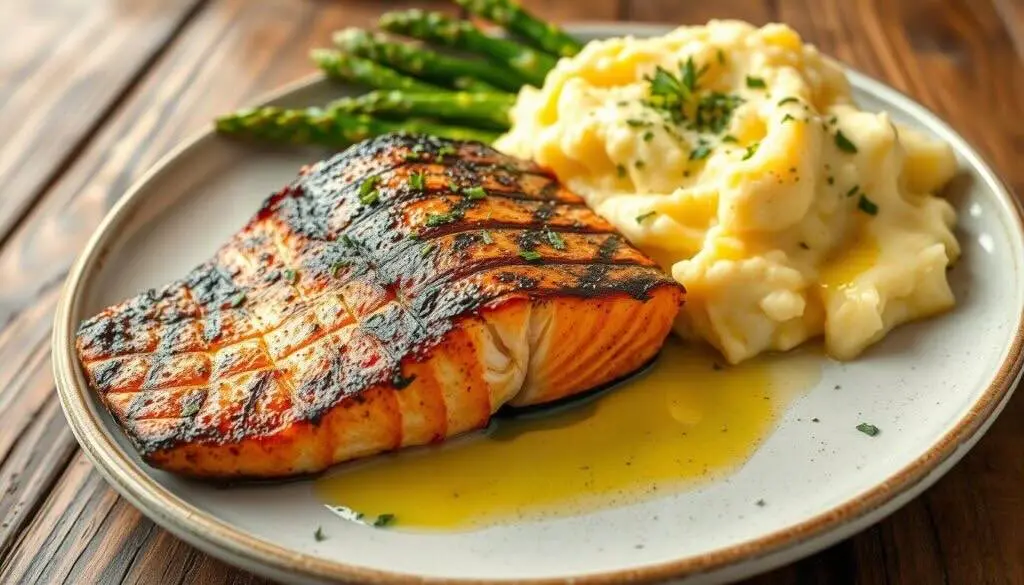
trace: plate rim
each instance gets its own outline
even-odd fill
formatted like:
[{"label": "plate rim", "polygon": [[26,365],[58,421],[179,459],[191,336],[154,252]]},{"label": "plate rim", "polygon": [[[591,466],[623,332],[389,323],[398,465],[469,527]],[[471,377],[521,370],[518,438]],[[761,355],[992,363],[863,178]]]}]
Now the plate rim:
[{"label": "plate rim", "polygon": [[[423,583],[459,584],[509,582],[509,577],[496,579],[433,577],[363,567],[303,553],[253,535],[194,506],[159,484],[124,452],[88,406],[89,392],[76,360],[72,316],[81,302],[84,283],[92,272],[107,259],[108,243],[138,210],[141,193],[180,156],[217,138],[215,130],[208,128],[188,138],[162,157],[125,192],[107,213],[68,272],[55,313],[51,344],[54,376],[61,406],[74,436],[91,462],[112,487],[158,524],[196,546],[232,563],[278,575],[323,580],[354,579],[377,584],[413,580]],[[700,574],[778,556],[808,546],[807,553],[825,547],[827,537],[856,522],[878,521],[870,516],[889,513],[942,476],[981,437],[1011,397],[1024,369],[1024,311],[1021,312],[1009,350],[986,389],[956,423],[922,454],[870,488],[802,522],[718,550],[630,568],[575,575],[522,579],[514,582],[541,584],[581,583],[586,585],[638,580],[647,581]],[[981,176],[983,182],[1005,206],[1011,228],[1024,240],[1024,204],[977,150],[944,120],[904,93],[841,63],[850,83],[899,106],[927,124],[953,146]],[[572,23],[565,27],[577,33],[617,31],[618,35],[657,34],[673,29],[669,26],[640,23]],[[257,105],[273,101],[324,81],[315,73],[256,98]]]}]

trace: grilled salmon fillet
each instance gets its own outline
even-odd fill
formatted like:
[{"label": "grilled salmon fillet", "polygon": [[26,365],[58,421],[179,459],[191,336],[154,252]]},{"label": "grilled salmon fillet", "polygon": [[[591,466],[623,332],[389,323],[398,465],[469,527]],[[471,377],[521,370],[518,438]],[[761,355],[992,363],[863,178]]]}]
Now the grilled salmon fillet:
[{"label": "grilled salmon fillet", "polygon": [[427,444],[486,425],[499,406],[540,404],[597,387],[642,367],[660,348],[683,301],[683,289],[535,163],[509,158],[482,144],[398,134],[372,139],[304,170],[294,183],[268,198],[255,216],[215,256],[178,281],[122,302],[81,323],[76,348],[89,383],[149,465],[198,477],[279,477],[318,471],[332,464],[405,446]]}]

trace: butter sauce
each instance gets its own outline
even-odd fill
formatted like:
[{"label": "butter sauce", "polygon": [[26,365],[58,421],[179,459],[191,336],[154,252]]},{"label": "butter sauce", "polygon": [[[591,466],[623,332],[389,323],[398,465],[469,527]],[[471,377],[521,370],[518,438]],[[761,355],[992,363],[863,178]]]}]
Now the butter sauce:
[{"label": "butter sauce", "polygon": [[352,519],[394,514],[393,524],[401,529],[462,530],[516,520],[570,515],[639,501],[653,496],[683,490],[697,482],[713,479],[740,467],[767,436],[790,401],[813,386],[820,377],[821,353],[802,351],[760,357],[736,366],[723,366],[717,354],[670,338],[652,368],[606,391],[558,407],[512,416],[499,415],[488,429],[440,445],[403,451],[349,464],[318,480],[314,489],[321,500]]}]

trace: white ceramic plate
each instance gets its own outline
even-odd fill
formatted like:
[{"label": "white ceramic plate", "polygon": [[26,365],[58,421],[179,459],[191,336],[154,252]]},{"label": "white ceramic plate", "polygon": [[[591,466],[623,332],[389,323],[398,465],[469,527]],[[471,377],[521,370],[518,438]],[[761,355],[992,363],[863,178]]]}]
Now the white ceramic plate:
[{"label": "white ceramic plate", "polygon": [[[108,305],[186,273],[245,222],[264,197],[292,180],[299,166],[322,157],[325,153],[241,146],[206,133],[170,154],[114,207],[72,269],[57,313],[53,343],[58,389],[72,429],[88,455],[115,488],[154,521],[202,549],[235,564],[291,583],[353,579],[382,582],[415,578],[422,581],[515,580],[603,582],[681,577],[688,583],[711,583],[743,577],[807,555],[862,529],[901,506],[939,478],[979,439],[1008,399],[1021,371],[1024,297],[1024,239],[1018,205],[977,153],[946,125],[900,93],[850,71],[857,100],[866,110],[889,110],[897,120],[934,134],[955,147],[963,172],[948,193],[959,211],[959,236],[965,255],[950,275],[959,305],[947,316],[903,327],[855,362],[825,364],[821,383],[789,408],[774,433],[741,469],[721,480],[682,493],[574,517],[493,527],[465,533],[423,534],[371,529],[331,516],[313,495],[310,481],[221,490],[146,467],[87,388],[73,352],[73,334],[79,321]],[[284,91],[273,102],[291,105],[321,103],[340,90],[314,79]],[[576,27],[581,36],[641,35],[659,31],[634,27]],[[885,430],[871,439],[853,428],[864,419]],[[323,525],[332,538],[320,543],[310,536],[316,525]],[[822,417],[822,424],[805,424],[811,417]],[[772,505],[752,507],[761,497]]]}]

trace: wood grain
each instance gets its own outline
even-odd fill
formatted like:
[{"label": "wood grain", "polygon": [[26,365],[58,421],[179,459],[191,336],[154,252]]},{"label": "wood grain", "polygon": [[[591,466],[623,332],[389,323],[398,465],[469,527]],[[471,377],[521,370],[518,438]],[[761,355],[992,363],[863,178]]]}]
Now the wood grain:
[{"label": "wood grain", "polygon": [[[62,7],[61,18],[46,17],[46,11],[18,7],[15,19],[0,17],[0,33],[18,39],[15,51],[0,52],[0,128],[9,132],[21,118],[59,139],[55,145],[32,140],[0,143],[0,177],[6,188],[0,207],[0,242],[15,218],[24,217],[0,250],[0,365],[0,477],[0,583],[264,583],[200,552],[163,531],[111,491],[81,455],[62,418],[52,388],[47,340],[58,288],[70,262],[113,201],[163,153],[218,114],[312,70],[305,57],[309,47],[325,44],[332,29],[369,24],[383,8],[378,1],[229,0],[153,2],[50,0],[43,7]],[[1022,0],[719,0],[709,3],[657,0],[530,1],[528,7],[543,17],[562,21],[628,19],[677,24],[700,23],[712,17],[746,19],[758,24],[783,19],[824,50],[905,91],[941,115],[980,148],[1018,191],[1024,190],[1024,169],[1016,161],[1024,149],[1024,70],[1021,59]],[[981,443],[938,485],[880,524],[817,555],[749,581],[753,584],[1024,583],[1024,537],[1017,528],[1024,515],[1024,397],[1017,396]],[[90,75],[70,75],[70,58],[103,41],[105,53],[83,65]],[[387,7],[409,5],[453,9],[444,2],[388,2]],[[90,10],[107,15],[100,31]],[[59,38],[70,47],[46,52]],[[18,31],[17,19],[35,24]]]},{"label": "wood grain", "polygon": [[1013,41],[1019,57],[1024,61],[1024,0],[994,0],[994,5],[1004,23]]},{"label": "wood grain", "polygon": [[569,2],[553,0],[523,0],[520,4],[539,17],[552,22],[559,22],[614,21],[621,19],[622,3],[618,0],[589,0],[585,2],[573,1]]},{"label": "wood grain", "polygon": [[[35,2],[5,2],[0,23],[0,144],[0,183],[5,187],[0,203],[0,240],[70,160],[103,121],[124,92],[194,14],[201,0],[142,0],[134,2],[62,0],[43,0]],[[116,17],[131,22],[131,26],[109,27]]]}]

